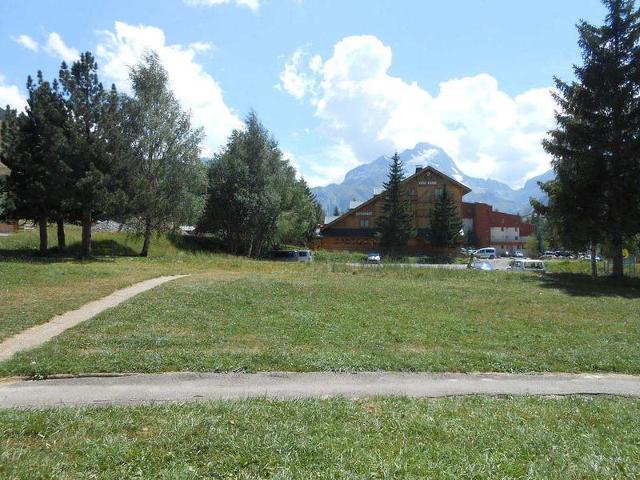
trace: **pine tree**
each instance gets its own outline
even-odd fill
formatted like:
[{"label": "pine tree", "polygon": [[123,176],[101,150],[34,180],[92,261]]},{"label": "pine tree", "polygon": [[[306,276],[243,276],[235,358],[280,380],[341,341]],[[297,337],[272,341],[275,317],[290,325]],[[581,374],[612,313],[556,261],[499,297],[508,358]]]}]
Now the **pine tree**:
[{"label": "pine tree", "polygon": [[397,152],[393,156],[389,169],[387,181],[383,184],[384,192],[383,214],[379,218],[377,224],[377,239],[384,254],[394,258],[406,250],[407,244],[414,232],[414,227],[408,199],[404,191],[402,183],[404,179],[403,164]]},{"label": "pine tree", "polygon": [[427,235],[429,243],[433,246],[439,248],[451,248],[457,246],[461,240],[460,232],[462,228],[463,224],[458,211],[458,207],[453,197],[444,185],[440,193],[438,194],[433,208],[430,215],[430,224]]},{"label": "pine tree", "polygon": [[143,235],[143,246],[140,255],[144,257],[148,255],[153,231],[168,231],[186,222],[194,215],[199,216],[199,197],[204,193],[206,177],[199,156],[203,134],[201,129],[192,129],[190,115],[183,110],[168,86],[168,76],[156,53],[148,53],[141,63],[132,69],[130,75],[135,98],[125,100],[126,126],[125,131],[132,149],[132,162],[130,166],[130,194],[129,199],[130,211],[139,221],[135,223]]},{"label": "pine tree", "polygon": [[40,234],[40,254],[46,254],[48,247],[47,227],[49,220],[56,219],[63,215],[63,205],[66,194],[68,170],[65,160],[65,140],[66,110],[55,81],[51,84],[43,79],[42,73],[38,72],[36,84],[30,76],[27,81],[28,98],[26,112],[17,116],[13,111],[7,117],[7,125],[3,135],[3,144],[4,156],[11,173],[7,181],[7,203],[14,218],[31,219],[38,223]]},{"label": "pine tree", "polygon": [[117,93],[113,85],[110,92],[104,89],[98,78],[98,66],[91,52],[86,52],[69,68],[66,63],[62,64],[59,75],[65,102],[69,115],[67,125],[67,140],[68,144],[67,161],[70,168],[69,178],[73,187],[70,192],[72,207],[82,224],[82,245],[81,256],[86,257],[91,256],[91,229],[93,221],[97,218],[119,210],[118,206],[123,204],[125,197],[122,183],[128,179],[125,160],[127,150],[122,140],[122,117],[121,98]]},{"label": "pine tree", "polygon": [[333,216],[337,217],[340,216],[340,211],[337,205],[334,208],[333,212]]},{"label": "pine tree", "polygon": [[578,80],[568,84],[556,78],[557,93],[555,98],[560,108],[556,115],[557,126],[544,143],[544,149],[552,155],[556,179],[541,186],[549,196],[549,206],[537,208],[557,230],[566,246],[595,248],[596,243],[606,242],[611,245],[613,253],[613,277],[623,276],[622,250],[625,239],[640,231],[640,101],[640,13],[635,9],[633,0],[603,0],[609,12],[603,26],[595,26],[583,21],[578,26],[584,65],[573,67]]}]

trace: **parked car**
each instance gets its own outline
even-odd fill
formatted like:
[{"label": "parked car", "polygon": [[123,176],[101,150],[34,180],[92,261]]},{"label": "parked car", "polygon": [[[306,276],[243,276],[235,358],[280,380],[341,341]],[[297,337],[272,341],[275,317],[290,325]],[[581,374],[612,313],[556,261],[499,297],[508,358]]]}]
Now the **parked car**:
[{"label": "parked car", "polygon": [[523,252],[521,251],[515,251],[514,253],[514,257],[517,258],[523,258],[525,257]]},{"label": "parked car", "polygon": [[313,256],[312,251],[308,250],[299,250],[297,251],[298,255],[298,261],[301,262],[309,262],[313,261]]},{"label": "parked car", "polygon": [[298,252],[295,250],[278,250],[276,251],[272,251],[270,256],[272,260],[276,261],[293,262],[298,262]]},{"label": "parked car", "polygon": [[542,256],[542,258],[547,258],[551,259],[556,258],[555,252],[551,251],[545,251]]},{"label": "parked car", "polygon": [[470,263],[469,264],[467,268],[485,271],[493,271],[494,269],[493,265],[491,263],[484,261],[474,261]]},{"label": "parked car", "polygon": [[524,272],[532,272],[545,273],[545,267],[544,262],[540,260],[521,259],[517,259],[510,262],[508,269],[509,271]]},{"label": "parked car", "polygon": [[481,259],[495,259],[497,256],[496,249],[492,247],[485,247],[487,248],[482,248],[475,251],[474,254],[475,257]]},{"label": "parked car", "polygon": [[366,263],[371,264],[381,264],[381,255],[378,253],[369,253],[366,259]]}]

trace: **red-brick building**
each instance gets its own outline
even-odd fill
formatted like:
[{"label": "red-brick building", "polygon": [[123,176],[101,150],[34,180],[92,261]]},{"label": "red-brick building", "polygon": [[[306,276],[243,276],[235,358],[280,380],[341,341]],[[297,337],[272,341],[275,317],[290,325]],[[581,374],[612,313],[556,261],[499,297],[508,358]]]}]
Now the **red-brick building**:
[{"label": "red-brick building", "polygon": [[504,251],[525,250],[529,237],[534,231],[533,225],[523,221],[519,215],[511,214],[495,211],[491,205],[484,203],[472,203],[462,202],[464,228],[465,232],[473,231],[478,248],[494,247],[500,255]]}]

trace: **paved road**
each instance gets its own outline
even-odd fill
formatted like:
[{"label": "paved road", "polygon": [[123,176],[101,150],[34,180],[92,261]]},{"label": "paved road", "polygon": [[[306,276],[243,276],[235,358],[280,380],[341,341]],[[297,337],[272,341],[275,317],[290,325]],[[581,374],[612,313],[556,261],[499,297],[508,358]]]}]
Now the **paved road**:
[{"label": "paved road", "polygon": [[177,373],[157,374],[141,374],[113,377],[70,378],[39,381],[20,381],[0,383],[0,408],[37,408],[66,406],[143,404],[162,402],[188,402],[221,399],[239,399],[255,397],[280,399],[342,397],[366,397],[384,395],[405,395],[411,397],[435,397],[478,394],[491,395],[570,395],[574,394],[597,395],[615,395],[640,397],[640,376],[580,374],[539,374],[523,375],[501,374],[435,374],[382,372],[378,373],[305,373],[267,372],[254,374]]},{"label": "paved road", "polygon": [[90,302],[75,310],[54,317],[47,323],[34,326],[7,339],[0,343],[0,362],[7,360],[20,351],[31,349],[41,345],[70,328],[92,318],[103,311],[116,306],[141,293],[154,288],[162,284],[186,276],[184,275],[158,277],[137,283],[125,288],[118,290],[103,298]]}]

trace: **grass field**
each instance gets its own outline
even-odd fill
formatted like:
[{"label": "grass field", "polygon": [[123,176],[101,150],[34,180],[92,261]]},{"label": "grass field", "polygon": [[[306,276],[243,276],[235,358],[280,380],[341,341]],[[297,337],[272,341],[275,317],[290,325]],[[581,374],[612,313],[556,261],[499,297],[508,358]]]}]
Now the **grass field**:
[{"label": "grass field", "polygon": [[440,479],[463,478],[593,479],[638,478],[640,474],[640,403],[634,400],[602,398],[565,398],[561,399],[469,397],[433,400],[384,399],[372,400],[314,400],[279,402],[260,400],[182,405],[29,411],[0,411],[0,478],[95,478],[106,479],[139,478],[169,479],[230,478],[246,479],[265,478],[289,479],[326,478],[427,478]]},{"label": "grass field", "polygon": [[[140,240],[121,234],[96,234],[96,252],[102,256],[90,262],[74,261],[71,255],[41,259],[32,255],[36,239],[35,231],[0,239],[0,288],[3,294],[3,314],[0,326],[0,339],[139,280],[163,274],[192,273],[191,277],[145,294],[70,331],[40,349],[20,355],[0,367],[1,374],[45,375],[59,372],[202,370],[388,370],[597,371],[640,372],[640,287],[634,280],[615,285],[605,279],[594,282],[581,275],[558,273],[542,277],[491,272],[392,269],[359,271],[328,261],[307,265],[256,262],[218,254],[196,253],[193,246],[162,238],[154,242],[151,259],[133,257]],[[553,268],[564,271],[581,267],[578,262],[554,262]],[[77,240],[78,230],[70,228],[71,241]]]},{"label": "grass field", "polygon": [[[0,365],[0,375],[46,376],[55,373],[194,371],[328,370],[491,371],[568,371],[640,373],[640,287],[634,280],[613,285],[607,278],[595,282],[584,276],[560,273],[543,276],[490,272],[392,268],[359,270],[332,263],[309,265],[254,262],[220,255],[183,253],[161,243],[153,259],[119,257],[96,262],[26,263],[16,259],[0,264],[0,268],[14,273],[2,281],[9,297],[7,322],[15,332],[20,326],[45,321],[49,315],[136,279],[166,273],[193,273],[190,277],[151,290],[69,331],[36,350],[25,352]],[[20,302],[25,295],[34,298],[32,303]],[[44,308],[47,314],[33,315]]]}]

